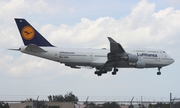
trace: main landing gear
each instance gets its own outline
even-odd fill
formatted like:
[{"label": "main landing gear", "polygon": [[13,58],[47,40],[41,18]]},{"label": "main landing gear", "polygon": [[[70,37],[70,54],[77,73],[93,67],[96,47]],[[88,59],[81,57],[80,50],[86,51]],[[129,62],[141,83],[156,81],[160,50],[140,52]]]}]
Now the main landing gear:
[{"label": "main landing gear", "polygon": [[[102,76],[100,75],[104,74],[108,72],[105,70],[99,71],[101,70],[96,70],[94,73],[99,76]],[[118,70],[115,66],[112,73],[112,75],[116,75]]]},{"label": "main landing gear", "polygon": [[107,71],[98,71],[98,70],[93,73],[98,74],[96,75],[100,76],[105,73],[107,73]]},{"label": "main landing gear", "polygon": [[114,69],[112,73],[112,75],[117,75],[115,74],[119,71],[118,70],[115,66]]},{"label": "main landing gear", "polygon": [[158,70],[157,75],[161,75],[160,69],[163,67],[158,67]]}]

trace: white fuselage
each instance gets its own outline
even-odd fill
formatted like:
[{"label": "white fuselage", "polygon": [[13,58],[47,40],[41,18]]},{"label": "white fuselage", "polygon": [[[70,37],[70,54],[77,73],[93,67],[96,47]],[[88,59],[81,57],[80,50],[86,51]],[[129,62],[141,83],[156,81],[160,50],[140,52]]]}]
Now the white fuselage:
[{"label": "white fuselage", "polygon": [[[35,51],[25,50],[26,46],[24,46],[20,48],[20,51],[24,53],[40,57],[58,62],[63,63],[68,66],[86,66],[95,67],[102,66],[107,60],[107,54],[111,51],[108,49],[70,49],[66,48],[50,47],[40,47],[46,51],[47,52],[39,52]],[[174,60],[167,54],[163,51],[159,50],[147,49],[126,49],[126,52],[138,56],[138,61],[141,61],[145,63],[145,68],[161,67],[166,66],[174,62]],[[134,66],[129,66],[126,61],[118,61],[118,68],[132,67]]]}]

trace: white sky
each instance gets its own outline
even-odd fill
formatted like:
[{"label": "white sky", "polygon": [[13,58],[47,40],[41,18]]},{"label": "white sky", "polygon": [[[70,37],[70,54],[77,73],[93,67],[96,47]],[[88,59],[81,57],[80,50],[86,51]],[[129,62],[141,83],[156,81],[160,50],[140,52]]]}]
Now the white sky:
[{"label": "white sky", "polygon": [[[118,100],[122,99],[129,100],[134,96],[140,97],[141,96],[148,100],[160,99],[169,100],[169,92],[176,93],[180,93],[180,87],[178,82],[180,82],[180,73],[178,68],[180,61],[179,57],[180,53],[179,47],[180,45],[180,0],[134,0],[130,2],[126,0],[90,0],[92,1],[84,0],[56,0],[52,1],[48,0],[0,0],[0,81],[0,100],[22,100],[30,97],[34,98],[40,95],[40,99],[45,99],[49,95],[65,94],[71,91],[78,96],[80,100],[84,100],[88,95],[90,100],[94,100],[98,98],[100,100],[107,100],[111,98]],[[66,67],[62,64],[24,54],[17,52],[6,50],[10,48],[18,48],[23,45],[19,32],[15,23],[14,18],[24,18],[29,22],[46,38],[55,46],[64,47],[72,47],[77,48],[81,47],[86,48],[109,48],[109,42],[107,38],[109,35],[126,48],[154,48],[164,50],[175,59],[175,62],[171,65],[161,69],[162,75],[157,77],[157,69],[120,69],[118,74],[112,77],[111,73],[106,74],[99,77],[94,74],[94,70],[85,69],[77,70]]]}]

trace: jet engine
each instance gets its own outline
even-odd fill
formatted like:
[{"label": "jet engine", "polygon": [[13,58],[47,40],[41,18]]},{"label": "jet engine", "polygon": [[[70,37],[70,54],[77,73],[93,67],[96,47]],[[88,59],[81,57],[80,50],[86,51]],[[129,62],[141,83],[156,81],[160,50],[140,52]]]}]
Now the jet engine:
[{"label": "jet engine", "polygon": [[145,68],[146,64],[142,61],[139,61],[135,63],[128,63],[130,67],[131,66],[132,66],[136,68]]},{"label": "jet engine", "polygon": [[135,63],[138,61],[138,57],[135,55],[129,54],[125,56],[121,56],[120,59],[128,62]]}]

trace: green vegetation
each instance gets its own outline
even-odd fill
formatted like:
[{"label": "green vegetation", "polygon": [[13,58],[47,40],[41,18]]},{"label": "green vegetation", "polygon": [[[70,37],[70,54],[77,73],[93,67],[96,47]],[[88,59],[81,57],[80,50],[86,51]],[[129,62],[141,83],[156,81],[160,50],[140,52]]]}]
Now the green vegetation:
[{"label": "green vegetation", "polygon": [[8,103],[0,102],[0,108],[10,108]]},{"label": "green vegetation", "polygon": [[78,98],[71,92],[68,93],[63,96],[64,95],[49,95],[48,98],[50,102],[54,101],[58,101],[63,102],[64,101],[69,102],[73,102],[77,103],[78,102]]},{"label": "green vegetation", "polygon": [[[51,102],[72,102],[76,103],[80,100],[71,92],[68,92],[68,93],[63,96],[64,95],[49,95],[48,97],[48,101]],[[119,104],[120,103],[112,102],[106,102],[102,104],[96,104],[92,102],[84,102],[84,105],[86,105],[86,108],[121,108]],[[155,104],[150,104],[148,105],[150,106],[146,107],[145,106],[140,104],[138,105],[139,107],[140,108],[170,108],[170,104],[168,103],[164,103],[160,102]],[[45,101],[43,100],[44,101],[35,100],[31,98],[27,99],[21,102],[33,102],[34,106],[40,107],[42,108],[46,108],[46,106],[44,104]],[[0,102],[0,108],[10,108],[10,107],[8,103]],[[180,108],[180,102],[177,102],[173,104],[173,108]],[[133,104],[132,106],[129,106],[129,108],[134,108]],[[51,106],[50,107],[54,108],[57,106]],[[28,106],[26,107],[28,108]]]},{"label": "green vegetation", "polygon": [[147,108],[169,108],[170,106],[170,104],[162,103],[161,102],[159,103],[151,105],[153,104],[149,104],[149,107]]},{"label": "green vegetation", "polygon": [[107,102],[101,105],[97,104],[99,105],[97,105],[92,102],[88,103],[89,102],[84,103],[87,105],[86,108],[120,108],[119,104],[115,102]]},{"label": "green vegetation", "polygon": [[[151,105],[153,104],[149,104],[149,107],[147,108],[170,108],[170,104],[168,103],[169,104],[165,103],[162,103],[160,102],[156,104]],[[173,108],[180,108],[180,102],[176,102],[178,103],[173,104]]]}]

